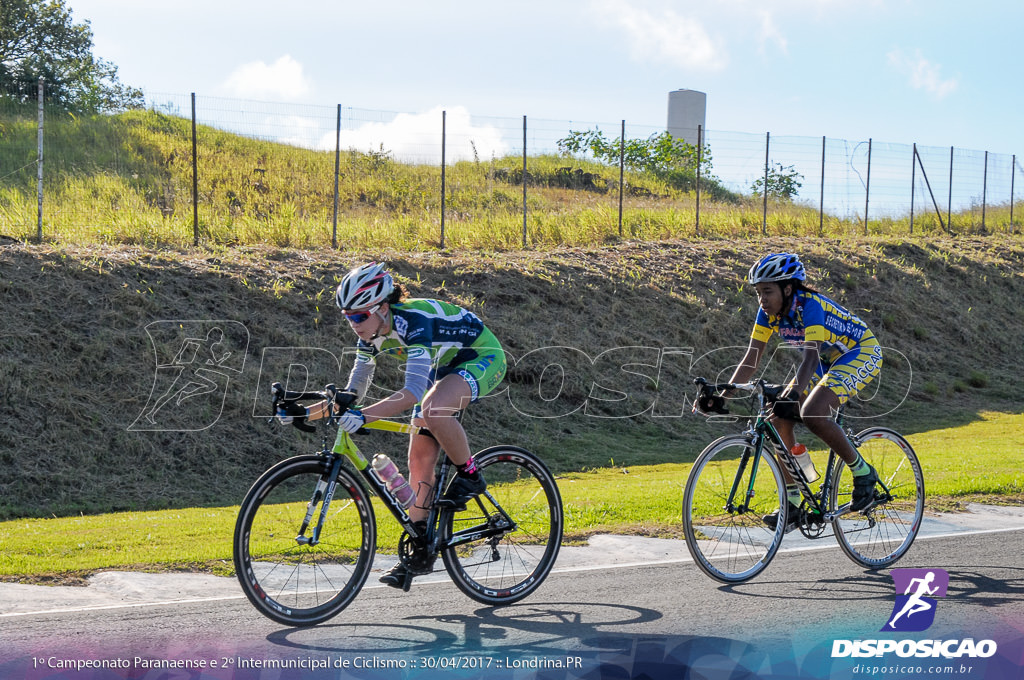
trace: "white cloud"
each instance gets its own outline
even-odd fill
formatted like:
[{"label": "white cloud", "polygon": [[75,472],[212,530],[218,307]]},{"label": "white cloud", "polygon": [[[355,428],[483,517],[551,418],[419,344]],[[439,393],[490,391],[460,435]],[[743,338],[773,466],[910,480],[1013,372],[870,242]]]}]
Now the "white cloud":
[{"label": "white cloud", "polygon": [[957,89],[959,83],[957,77],[943,78],[941,72],[941,65],[931,62],[924,57],[920,50],[915,50],[914,55],[910,56],[904,54],[902,50],[893,50],[887,55],[890,65],[894,67],[896,71],[908,77],[909,84],[914,88],[926,91],[938,99],[944,98]]},{"label": "white cloud", "polygon": [[[504,156],[509,152],[510,146],[503,138],[500,129],[486,126],[474,126],[469,112],[463,107],[437,107],[427,112],[415,114],[399,113],[392,121],[385,123],[368,123],[354,130],[341,130],[341,148],[366,152],[383,150],[390,153],[394,158],[416,162],[439,163],[441,154],[442,128],[442,110],[446,110],[445,125],[445,162],[474,159],[474,151],[481,160]],[[334,148],[335,141],[333,133],[328,141],[325,137],[320,148]]]},{"label": "white cloud", "polygon": [[776,26],[773,15],[766,10],[759,11],[760,19],[760,32],[759,34],[762,52],[769,42],[774,42],[779,48],[782,53],[786,54],[788,50],[788,43],[786,38]]},{"label": "white cloud", "polygon": [[307,95],[311,89],[310,83],[304,74],[302,64],[288,55],[284,55],[269,65],[262,61],[249,62],[238,67],[230,74],[223,86],[232,97],[276,101],[294,101]]},{"label": "white cloud", "polygon": [[594,11],[606,22],[623,31],[626,41],[634,59],[644,62],[662,63],[671,66],[704,71],[718,71],[725,67],[727,60],[726,52],[720,42],[712,37],[699,20],[686,16],[682,16],[667,8],[655,12],[631,4],[622,0],[596,0],[592,4]]}]

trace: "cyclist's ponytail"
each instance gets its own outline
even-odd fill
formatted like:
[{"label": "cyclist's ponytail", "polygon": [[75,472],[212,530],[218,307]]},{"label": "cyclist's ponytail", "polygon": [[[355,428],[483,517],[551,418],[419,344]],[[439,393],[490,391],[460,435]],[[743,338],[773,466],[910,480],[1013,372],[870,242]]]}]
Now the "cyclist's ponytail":
[{"label": "cyclist's ponytail", "polygon": [[805,281],[804,281],[794,279],[787,282],[793,284],[794,291],[800,291],[812,293],[817,294],[821,294],[817,290],[806,285]]},{"label": "cyclist's ponytail", "polygon": [[[777,282],[780,288],[780,292],[783,292],[783,302],[782,309],[787,310],[791,307],[793,299],[798,292],[806,292],[816,294],[820,294],[818,291],[806,285],[805,281],[795,278]],[[786,286],[791,286],[792,293],[787,296],[784,292]]]},{"label": "cyclist's ponytail", "polygon": [[393,290],[385,300],[389,305],[401,302],[406,296],[405,292],[399,283],[395,282]]}]

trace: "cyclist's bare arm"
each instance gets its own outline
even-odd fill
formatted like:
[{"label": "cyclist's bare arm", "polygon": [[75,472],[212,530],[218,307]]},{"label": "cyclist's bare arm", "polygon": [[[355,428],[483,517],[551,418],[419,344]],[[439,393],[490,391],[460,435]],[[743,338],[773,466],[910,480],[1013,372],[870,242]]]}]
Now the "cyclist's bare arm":
[{"label": "cyclist's bare arm", "polygon": [[[735,384],[747,383],[757,369],[767,345],[765,341],[751,339],[748,347],[740,363],[736,368],[729,382]],[[722,395],[727,397],[732,396],[734,390],[726,390]]]},{"label": "cyclist's bare arm", "polygon": [[804,391],[809,384],[819,364],[819,352],[821,341],[807,341],[802,345],[803,353],[803,358],[797,370],[794,387],[785,395],[791,398],[796,398],[803,394]]}]

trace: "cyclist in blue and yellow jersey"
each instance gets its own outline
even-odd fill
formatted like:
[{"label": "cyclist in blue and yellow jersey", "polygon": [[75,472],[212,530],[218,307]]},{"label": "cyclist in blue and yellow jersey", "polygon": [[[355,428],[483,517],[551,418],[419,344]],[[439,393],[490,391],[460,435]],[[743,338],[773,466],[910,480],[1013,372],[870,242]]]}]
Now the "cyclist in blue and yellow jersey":
[{"label": "cyclist in blue and yellow jersey", "polygon": [[[834,419],[839,408],[877,376],[882,364],[882,351],[874,335],[862,320],[832,300],[807,286],[805,269],[796,254],[780,253],[765,256],[750,268],[747,281],[755,287],[760,307],[745,354],[729,382],[742,383],[750,379],[762,358],[771,336],[777,335],[786,343],[801,348],[802,358],[794,378],[773,406],[773,423],[788,448],[795,446],[794,424],[798,419],[840,456],[852,471],[854,486],[850,508],[855,511],[863,509],[871,502],[877,477],[875,471],[857,452]],[[787,484],[787,496],[791,505],[786,532],[796,527],[801,496],[786,467],[781,465]],[[762,518],[773,530],[778,523],[778,513]]]},{"label": "cyclist in blue and yellow jersey", "polygon": [[[413,434],[409,446],[409,483],[418,495],[409,511],[410,519],[425,529],[439,446],[459,469],[441,500],[454,508],[465,503],[486,489],[485,481],[470,452],[467,436],[456,414],[496,388],[506,373],[506,358],[500,343],[475,314],[455,305],[431,299],[404,299],[404,293],[381,264],[371,263],[350,270],[337,288],[336,301],[358,339],[355,362],[345,389],[365,398],[379,356],[391,355],[404,362],[404,386],[396,392],[358,410],[349,408],[340,416],[340,427],[354,433],[368,421],[395,416],[412,408],[412,424],[426,427],[430,434]],[[401,561],[380,579],[383,583],[402,588],[408,571]],[[322,404],[309,406],[310,419],[324,417]],[[431,564],[424,564],[411,575],[430,572]]]}]

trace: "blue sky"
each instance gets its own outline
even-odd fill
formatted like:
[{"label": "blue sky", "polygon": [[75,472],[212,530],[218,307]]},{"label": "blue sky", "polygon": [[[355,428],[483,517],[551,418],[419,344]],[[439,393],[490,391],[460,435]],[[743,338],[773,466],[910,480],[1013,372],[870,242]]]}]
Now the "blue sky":
[{"label": "blue sky", "polygon": [[184,0],[159,4],[134,0],[66,0],[76,22],[90,21],[97,55],[118,65],[121,81],[153,93],[171,93],[419,113],[442,108],[464,110],[474,116],[519,117],[660,126],[665,124],[668,92],[684,88],[706,92],[708,130],[865,140],[982,150],[1024,156],[1024,50],[1020,44],[1024,7],[1020,0],[961,2],[942,0],[608,0],[488,2],[380,0],[376,1]]}]

